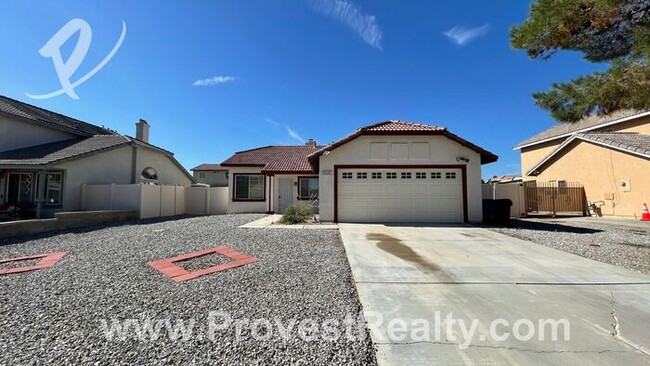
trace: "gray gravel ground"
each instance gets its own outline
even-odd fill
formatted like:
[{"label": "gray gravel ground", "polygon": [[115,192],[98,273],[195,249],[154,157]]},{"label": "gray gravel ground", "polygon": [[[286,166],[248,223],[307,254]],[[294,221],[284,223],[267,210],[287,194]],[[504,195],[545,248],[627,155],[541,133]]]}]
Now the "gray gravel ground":
[{"label": "gray gravel ground", "polygon": [[[134,222],[119,226],[101,227],[47,236],[0,240],[0,258],[38,254],[55,251],[67,251],[68,255],[53,267],[33,272],[0,276],[0,365],[36,364],[235,364],[320,365],[341,364],[376,365],[373,347],[364,325],[344,328],[345,314],[358,317],[361,309],[342,244],[337,230],[238,229],[239,225],[258,219],[263,215],[226,215],[161,222]],[[257,263],[179,283],[175,283],[147,265],[147,261],[164,258],[219,245],[224,245],[259,258]],[[185,340],[172,341],[164,327],[155,341],[148,332],[145,340],[139,340],[133,322],[121,341],[116,333],[111,341],[106,337],[101,321],[135,319],[141,327],[147,318],[154,320],[171,319],[171,325],[182,319],[188,327],[191,318],[195,320],[192,336]],[[272,332],[267,340],[254,340],[252,330],[265,339],[268,324],[263,321],[256,322],[257,327],[241,326],[241,336],[237,340],[235,325],[208,335],[208,313],[222,310],[234,319],[268,319],[272,324]],[[299,323],[310,317],[320,328],[305,333],[306,322],[298,333]],[[332,319],[327,332],[323,333],[322,321]],[[287,341],[277,323],[287,328]],[[327,335],[308,340],[306,335]],[[216,317],[215,322],[222,324],[223,317]],[[337,331],[343,335],[334,341]]]},{"label": "gray gravel ground", "polygon": [[540,244],[602,262],[611,264],[650,275],[650,230],[639,230],[631,228],[614,227],[597,223],[573,222],[569,220],[556,221],[547,219],[527,219],[523,220],[512,220],[509,228],[489,228],[493,230],[508,235]]}]

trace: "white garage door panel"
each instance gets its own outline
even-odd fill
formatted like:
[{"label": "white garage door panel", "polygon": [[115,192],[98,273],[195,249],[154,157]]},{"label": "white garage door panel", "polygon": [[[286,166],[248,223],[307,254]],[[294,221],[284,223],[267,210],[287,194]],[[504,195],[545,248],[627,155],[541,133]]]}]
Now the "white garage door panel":
[{"label": "white garage door panel", "polygon": [[[342,169],[338,171],[338,220],[342,222],[426,222],[455,223],[463,221],[462,200],[462,179],[460,169]],[[372,179],[372,172],[381,172],[381,179]],[[386,179],[389,172],[397,173],[397,179]],[[426,179],[416,179],[416,173],[426,173]],[[366,179],[357,178],[359,172],[368,174]],[[411,179],[401,177],[403,172],[411,173]],[[353,173],[351,179],[343,177],[350,177],[349,173]],[[456,176],[450,176],[446,173],[452,173]]]}]

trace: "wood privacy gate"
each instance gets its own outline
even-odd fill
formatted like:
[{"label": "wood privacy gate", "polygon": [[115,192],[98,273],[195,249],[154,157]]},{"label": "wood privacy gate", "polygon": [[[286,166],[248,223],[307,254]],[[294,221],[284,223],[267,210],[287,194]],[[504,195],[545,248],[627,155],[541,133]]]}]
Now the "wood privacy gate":
[{"label": "wood privacy gate", "polygon": [[559,213],[566,214],[580,214],[583,216],[587,216],[587,204],[585,192],[583,187],[580,183],[560,181],[558,182],[547,182],[529,181],[524,183],[525,198],[527,213],[549,213],[554,216]]}]

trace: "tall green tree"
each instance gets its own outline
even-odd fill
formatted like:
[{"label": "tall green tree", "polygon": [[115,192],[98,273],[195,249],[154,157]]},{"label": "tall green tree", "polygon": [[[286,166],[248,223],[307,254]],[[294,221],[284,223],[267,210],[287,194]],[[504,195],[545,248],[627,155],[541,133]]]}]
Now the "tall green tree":
[{"label": "tall green tree", "polygon": [[513,48],[526,50],[529,58],[547,60],[560,50],[578,51],[583,53],[586,60],[593,62],[608,62],[610,67],[605,71],[583,76],[568,82],[554,83],[549,91],[533,93],[537,105],[549,111],[556,120],[563,122],[574,122],[584,117],[595,114],[606,114],[623,109],[650,109],[650,0],[537,0],[531,5],[529,17],[522,25],[511,29],[510,37]]}]

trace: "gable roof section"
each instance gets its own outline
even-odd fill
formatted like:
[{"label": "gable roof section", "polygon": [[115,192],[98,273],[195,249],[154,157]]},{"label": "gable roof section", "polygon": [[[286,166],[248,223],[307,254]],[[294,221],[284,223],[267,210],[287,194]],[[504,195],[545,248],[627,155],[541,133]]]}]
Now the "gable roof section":
[{"label": "gable roof section", "polygon": [[225,167],[222,167],[221,164],[215,164],[203,163],[205,164],[200,164],[200,165],[191,169],[193,171],[220,171],[218,170],[224,171],[229,170]]},{"label": "gable roof section", "polygon": [[313,163],[326,151],[330,151],[362,135],[440,135],[448,138],[480,154],[481,158],[481,164],[485,164],[497,161],[498,157],[494,154],[450,132],[444,127],[394,120],[390,120],[359,128],[355,132],[320,149],[309,155],[309,161]]},{"label": "gable roof section", "polygon": [[527,175],[535,176],[539,170],[554,157],[561,153],[566,147],[576,140],[583,141],[604,147],[650,159],[650,135],[637,133],[613,132],[593,132],[591,133],[576,133],[566,140],[527,172]]},{"label": "gable roof section", "polygon": [[597,115],[588,117],[574,123],[564,123],[558,124],[520,143],[516,145],[513,149],[519,149],[564,137],[568,137],[577,132],[584,132],[620,123],[650,115],[650,110],[641,111],[631,110],[623,110],[608,115],[602,116]]},{"label": "gable roof section", "polygon": [[129,144],[130,140],[124,136],[116,135],[100,135],[87,138],[74,139],[55,142],[2,152],[0,152],[0,166],[34,166],[49,165],[88,156],[96,153],[109,150]]},{"label": "gable roof section", "polygon": [[317,172],[308,161],[307,156],[317,150],[320,146],[301,145],[293,146],[269,146],[237,152],[232,156],[220,164],[224,167],[236,166],[243,167],[262,167],[262,173],[269,174],[287,174],[291,173],[298,174],[313,174]]},{"label": "gable roof section", "polygon": [[105,128],[101,127],[50,111],[22,102],[4,96],[0,96],[0,113],[13,117],[17,117],[36,124],[70,133],[80,137],[90,137],[96,135],[116,135],[116,133]]}]

